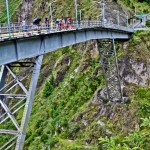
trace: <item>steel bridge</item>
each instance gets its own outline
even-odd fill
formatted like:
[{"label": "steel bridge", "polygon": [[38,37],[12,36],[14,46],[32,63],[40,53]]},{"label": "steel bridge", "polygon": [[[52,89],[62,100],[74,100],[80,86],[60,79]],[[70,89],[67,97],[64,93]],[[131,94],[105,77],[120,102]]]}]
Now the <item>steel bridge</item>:
[{"label": "steel bridge", "polygon": [[[83,21],[77,26],[75,24],[68,28],[61,29],[54,26],[49,29],[47,29],[44,25],[37,29],[37,28],[31,25],[28,25],[28,30],[24,31],[22,27],[16,24],[11,24],[11,31],[9,34],[7,31],[7,25],[1,25],[0,38],[0,63],[1,67],[0,78],[0,137],[1,139],[2,135],[7,135],[3,143],[0,148],[0,150],[6,150],[14,148],[16,150],[22,150],[24,144],[26,133],[27,126],[30,116],[35,93],[43,57],[44,54],[54,51],[60,48],[83,42],[95,39],[98,43],[99,47],[100,59],[103,67],[103,71],[106,82],[106,86],[104,91],[106,98],[113,102],[123,102],[122,91],[120,81],[117,58],[116,56],[115,41],[118,40],[120,41],[129,40],[131,35],[133,34],[134,30],[130,28],[113,24],[104,24],[98,21]],[[22,113],[22,118],[17,118],[17,113]],[[10,121],[12,123],[10,126]]]}]

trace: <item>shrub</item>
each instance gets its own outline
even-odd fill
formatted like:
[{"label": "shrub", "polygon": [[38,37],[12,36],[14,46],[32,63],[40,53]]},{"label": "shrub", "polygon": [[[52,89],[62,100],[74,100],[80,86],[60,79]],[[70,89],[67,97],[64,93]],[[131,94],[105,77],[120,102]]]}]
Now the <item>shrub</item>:
[{"label": "shrub", "polygon": [[150,21],[147,21],[146,24],[147,27],[150,27]]},{"label": "shrub", "polygon": [[48,97],[52,94],[53,90],[53,77],[52,75],[48,81],[47,80],[43,91],[43,97],[47,98]]},{"label": "shrub", "polygon": [[120,136],[114,136],[109,138],[107,137],[103,138],[99,138],[100,145],[102,150],[104,149],[111,150],[126,150],[131,149],[140,150],[144,149],[145,150],[149,150],[150,148],[149,144],[150,140],[149,141],[150,124],[150,118],[141,118],[142,122],[140,126],[140,129],[137,131],[132,131],[128,136],[120,138],[122,137]]},{"label": "shrub", "polygon": [[55,144],[59,141],[57,137],[52,137],[49,139],[49,143],[51,148],[55,146]]},{"label": "shrub", "polygon": [[135,93],[136,97],[135,95],[135,99],[137,100],[138,106],[138,111],[141,117],[146,117],[150,116],[150,94],[149,89],[145,88],[138,88]]}]

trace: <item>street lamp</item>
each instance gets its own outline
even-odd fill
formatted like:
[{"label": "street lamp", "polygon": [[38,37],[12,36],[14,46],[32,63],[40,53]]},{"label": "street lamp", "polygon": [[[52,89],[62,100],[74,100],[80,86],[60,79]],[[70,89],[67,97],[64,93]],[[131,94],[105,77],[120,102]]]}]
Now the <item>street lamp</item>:
[{"label": "street lamp", "polygon": [[52,3],[50,3],[50,23],[51,23],[53,19],[52,16]]},{"label": "street lamp", "polygon": [[82,19],[82,11],[86,9],[80,9],[80,22]]},{"label": "street lamp", "polygon": [[[128,28],[129,24],[129,17],[127,13],[125,11],[124,13],[126,14],[120,14],[120,16],[125,18],[126,20],[126,25]],[[120,17],[119,16],[119,18],[120,18]]]},{"label": "street lamp", "polygon": [[80,11],[80,22],[82,19],[82,8]]},{"label": "street lamp", "polygon": [[119,11],[117,11],[117,18],[118,26],[120,24],[120,20]]},{"label": "street lamp", "polygon": [[105,4],[104,0],[103,0],[102,5],[102,11],[103,23],[105,23]]},{"label": "street lamp", "polygon": [[9,13],[8,0],[6,0],[6,4],[7,16],[8,28],[9,36],[10,38],[10,18]]},{"label": "street lamp", "polygon": [[137,12],[136,8],[136,6],[134,12],[135,10],[135,17]]},{"label": "street lamp", "polygon": [[102,0],[102,3],[101,1],[97,3],[101,4],[100,5],[100,8],[102,4],[102,14],[100,12],[100,17],[102,15],[102,22],[104,25],[105,21],[105,2],[106,1]]},{"label": "street lamp", "polygon": [[76,28],[78,28],[78,11],[77,0],[75,0],[75,4],[76,16]]},{"label": "street lamp", "polygon": [[117,14],[117,24],[119,25],[120,24],[120,20],[119,11],[118,10],[114,10]]},{"label": "street lamp", "polygon": [[129,18],[130,17],[126,16],[127,22],[127,28],[129,25],[129,21],[128,23]]},{"label": "street lamp", "polygon": [[51,24],[53,20],[52,9],[52,3],[56,2],[56,0],[51,2],[50,3],[50,20]]}]

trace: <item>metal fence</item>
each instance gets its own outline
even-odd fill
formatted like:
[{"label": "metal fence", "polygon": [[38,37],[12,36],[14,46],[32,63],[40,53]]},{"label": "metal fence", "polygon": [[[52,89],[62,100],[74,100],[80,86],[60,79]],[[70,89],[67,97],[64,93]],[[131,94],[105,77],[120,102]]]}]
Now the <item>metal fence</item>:
[{"label": "metal fence", "polygon": [[37,25],[33,25],[33,23],[28,23],[24,25],[22,25],[19,23],[12,23],[10,24],[10,28],[8,28],[8,24],[0,24],[0,38],[1,42],[3,40],[17,38],[33,36],[42,34],[46,34],[65,31],[69,31],[78,29],[95,28],[101,28],[112,29],[124,31],[129,32],[133,32],[135,31],[131,28],[115,24],[111,23],[105,23],[98,21],[94,21],[95,20],[91,21],[80,21],[79,24],[77,24],[74,22],[70,24],[66,24],[60,25],[56,24],[49,26],[42,23],[38,26]]}]

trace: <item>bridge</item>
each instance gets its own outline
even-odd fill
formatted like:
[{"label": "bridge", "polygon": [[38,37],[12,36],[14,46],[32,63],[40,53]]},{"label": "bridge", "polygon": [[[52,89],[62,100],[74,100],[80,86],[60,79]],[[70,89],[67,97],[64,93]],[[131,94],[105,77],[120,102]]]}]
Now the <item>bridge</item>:
[{"label": "bridge", "polygon": [[133,27],[135,31],[138,30],[150,30],[150,28],[146,26],[146,22],[149,21],[150,21],[150,14],[139,14],[134,16],[136,17],[140,20],[137,20],[133,26]]},{"label": "bridge", "polygon": [[[1,67],[0,78],[0,106],[1,104],[0,113],[0,131],[1,135],[8,135],[2,146],[1,144],[0,150],[8,150],[15,146],[15,150],[22,150],[24,144],[26,133],[27,125],[29,120],[37,84],[43,57],[45,54],[56,50],[60,48],[87,41],[92,40],[97,40],[100,56],[100,61],[101,61],[106,82],[106,86],[104,89],[104,95],[112,102],[123,102],[123,98],[119,75],[118,65],[115,46],[115,41],[119,41],[122,42],[126,40],[129,40],[134,31],[132,28],[121,26],[114,24],[105,24],[99,21],[84,21],[79,24],[74,24],[68,28],[58,29],[56,25],[48,29],[43,25],[38,29],[32,25],[28,25],[28,30],[24,32],[21,26],[15,24],[11,24],[11,29],[9,34],[7,30],[7,25],[1,25],[0,40],[0,63]],[[17,113],[22,109],[24,109],[21,120],[16,118]],[[8,125],[6,124],[11,121],[13,126],[9,127],[5,130],[4,125]]]}]

